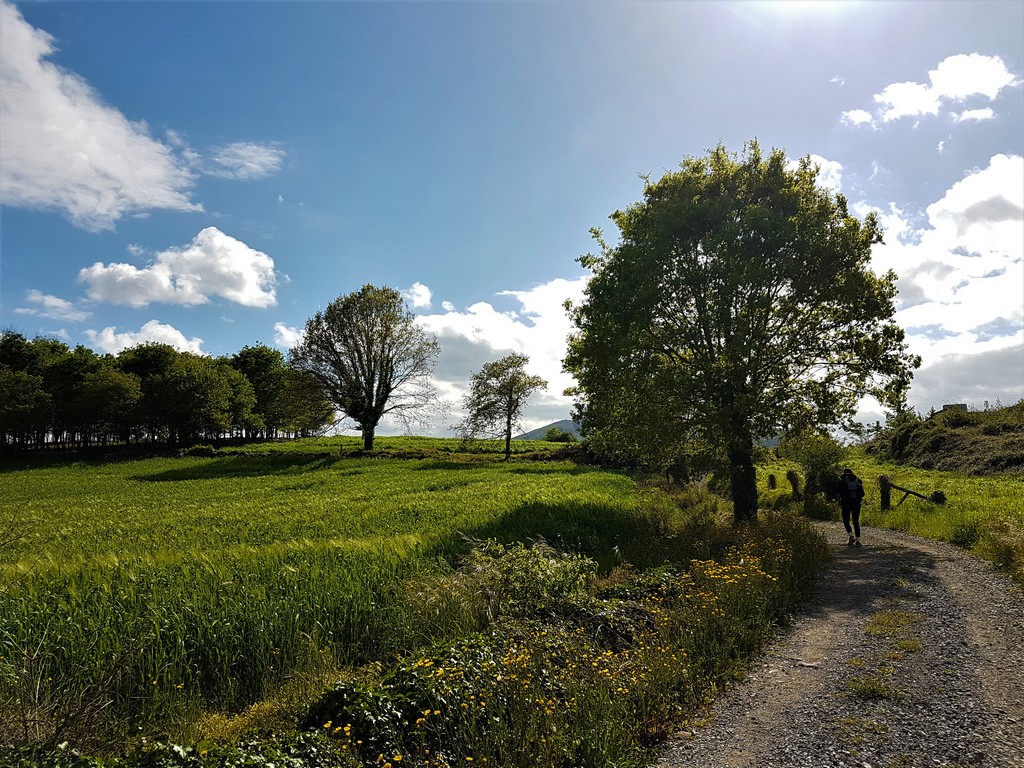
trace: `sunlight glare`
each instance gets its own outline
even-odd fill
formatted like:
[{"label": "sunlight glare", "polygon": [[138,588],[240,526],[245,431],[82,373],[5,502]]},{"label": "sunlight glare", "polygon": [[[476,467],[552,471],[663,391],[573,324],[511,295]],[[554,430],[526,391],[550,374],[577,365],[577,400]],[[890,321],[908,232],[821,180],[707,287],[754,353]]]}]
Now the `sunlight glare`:
[{"label": "sunlight glare", "polygon": [[839,0],[771,0],[763,4],[770,10],[780,13],[790,15],[817,13],[824,13],[844,10],[849,7],[852,3]]}]

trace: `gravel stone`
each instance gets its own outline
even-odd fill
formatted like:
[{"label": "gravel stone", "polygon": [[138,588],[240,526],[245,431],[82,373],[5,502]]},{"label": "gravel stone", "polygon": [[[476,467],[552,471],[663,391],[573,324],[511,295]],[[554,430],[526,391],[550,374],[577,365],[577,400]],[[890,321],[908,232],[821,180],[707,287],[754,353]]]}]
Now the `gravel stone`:
[{"label": "gravel stone", "polygon": [[966,768],[1024,768],[1024,591],[987,563],[951,546],[892,531],[863,529],[863,548],[846,547],[846,534],[838,524],[820,525],[836,556],[820,580],[816,596],[806,604],[760,658],[754,661],[745,680],[722,693],[703,718],[706,725],[691,726],[670,741],[655,768]]}]

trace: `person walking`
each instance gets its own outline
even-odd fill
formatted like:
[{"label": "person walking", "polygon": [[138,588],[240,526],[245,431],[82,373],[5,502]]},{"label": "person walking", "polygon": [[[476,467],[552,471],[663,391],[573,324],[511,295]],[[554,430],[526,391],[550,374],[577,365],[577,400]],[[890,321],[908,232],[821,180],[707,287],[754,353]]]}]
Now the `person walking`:
[{"label": "person walking", "polygon": [[848,546],[861,547],[859,519],[861,506],[861,501],[864,497],[865,493],[862,481],[847,467],[839,478],[838,493],[842,514],[843,524],[849,536]]}]

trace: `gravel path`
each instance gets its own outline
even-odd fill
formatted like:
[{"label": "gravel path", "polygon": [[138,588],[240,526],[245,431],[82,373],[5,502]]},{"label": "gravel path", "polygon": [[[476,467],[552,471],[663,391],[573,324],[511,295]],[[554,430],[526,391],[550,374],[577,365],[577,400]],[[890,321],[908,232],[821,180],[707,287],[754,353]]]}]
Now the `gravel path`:
[{"label": "gravel path", "polygon": [[821,526],[837,556],[821,580],[818,593],[751,668],[749,678],[720,695],[704,722],[672,739],[656,766],[662,768],[915,768],[982,766],[989,768],[1024,768],[1024,591],[986,563],[946,545],[895,532],[864,529],[864,548],[848,548],[840,524]]}]

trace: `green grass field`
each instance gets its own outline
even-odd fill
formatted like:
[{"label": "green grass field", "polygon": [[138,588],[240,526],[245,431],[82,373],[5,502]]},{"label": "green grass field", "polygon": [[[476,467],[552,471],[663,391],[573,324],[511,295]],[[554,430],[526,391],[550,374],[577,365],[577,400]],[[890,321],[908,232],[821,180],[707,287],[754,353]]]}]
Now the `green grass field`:
[{"label": "green grass field", "polygon": [[44,684],[63,697],[83,697],[99,685],[119,708],[152,723],[178,718],[205,706],[234,710],[256,701],[293,672],[326,654],[339,663],[360,663],[400,653],[416,641],[409,627],[393,619],[394,597],[403,581],[469,549],[468,539],[520,540],[540,536],[605,561],[637,548],[645,518],[672,514],[669,500],[641,491],[628,476],[558,463],[434,459],[340,458],[321,454],[317,445],[303,445],[298,452],[257,450],[265,455],[233,455],[100,463],[83,462],[4,472],[0,516],[17,536],[0,560],[6,586],[0,605],[5,643],[13,648],[43,647],[25,684]]},{"label": "green grass field", "polygon": [[[280,751],[324,756],[294,765],[377,765],[387,749],[405,765],[462,765],[467,757],[511,767],[564,759],[581,766],[642,766],[648,745],[656,743],[738,670],[810,585],[825,556],[821,541],[798,518],[766,512],[767,525],[740,532],[728,525],[727,504],[699,489],[672,490],[639,483],[634,476],[550,459],[559,446],[522,442],[513,462],[497,461],[497,445],[416,438],[382,438],[374,456],[360,455],[355,438],[333,438],[215,450],[203,446],[181,457],[118,461],[68,461],[52,458],[32,466],[10,461],[0,466],[0,516],[11,532],[0,556],[0,743],[70,743],[111,755],[130,745],[140,765],[221,765],[246,756],[281,763]],[[868,489],[865,521],[970,545],[998,559],[1000,520],[1017,532],[1024,526],[1021,482],[948,476],[853,460]],[[950,502],[941,509],[912,499],[882,517],[877,511],[877,474],[884,472],[908,488],[945,491]],[[785,466],[772,464],[759,473],[765,507],[787,508]],[[201,741],[196,748],[157,747],[152,740]],[[270,730],[293,733],[284,746],[263,735]],[[473,708],[485,703],[492,711],[486,728]],[[767,471],[779,472],[781,488],[767,489]],[[319,735],[300,735],[301,719]]]}]

